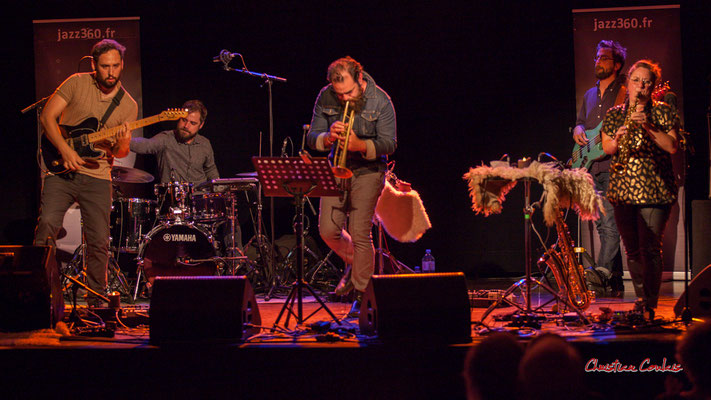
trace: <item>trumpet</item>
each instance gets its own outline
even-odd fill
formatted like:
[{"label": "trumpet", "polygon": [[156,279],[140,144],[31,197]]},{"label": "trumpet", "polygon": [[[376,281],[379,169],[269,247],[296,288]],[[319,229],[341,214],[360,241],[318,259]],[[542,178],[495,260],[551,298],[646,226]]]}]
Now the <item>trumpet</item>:
[{"label": "trumpet", "polygon": [[349,139],[352,129],[354,114],[354,110],[350,109],[350,115],[348,112],[350,102],[347,101],[345,105],[342,123],[346,126],[344,132],[345,136],[344,140],[340,140],[336,141],[336,145],[332,170],[335,177],[343,179],[347,179],[353,176],[352,171],[346,167],[347,152]]}]

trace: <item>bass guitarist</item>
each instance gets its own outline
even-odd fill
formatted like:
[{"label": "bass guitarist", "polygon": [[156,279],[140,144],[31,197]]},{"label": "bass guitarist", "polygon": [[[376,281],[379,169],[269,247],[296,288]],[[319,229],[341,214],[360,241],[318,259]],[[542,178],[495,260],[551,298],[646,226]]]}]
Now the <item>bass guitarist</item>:
[{"label": "bass guitarist", "polygon": [[[95,44],[91,52],[93,73],[77,73],[66,79],[48,100],[40,118],[46,136],[62,157],[59,161],[67,172],[47,175],[43,185],[40,214],[35,232],[35,245],[56,245],[56,236],[62,226],[65,211],[75,202],[79,202],[87,248],[86,252],[87,283],[90,288],[101,294],[106,293],[110,211],[112,198],[111,171],[114,157],[124,157],[129,154],[130,132],[127,124],[137,119],[137,104],[121,85],[120,79],[124,64],[125,47],[113,40],[105,39]],[[119,127],[115,137],[97,145],[103,152],[100,157],[86,161],[64,140],[59,124],[66,126],[77,126],[92,118],[100,121],[96,129]],[[89,294],[87,300],[89,306],[100,306],[101,300]]]},{"label": "bass guitarist", "polygon": [[622,258],[620,251],[620,235],[615,221],[613,208],[606,196],[609,183],[610,158],[602,151],[600,129],[607,111],[612,107],[623,102],[626,94],[625,77],[621,72],[626,58],[626,49],[617,42],[609,40],[603,40],[598,43],[595,61],[595,74],[598,79],[596,86],[591,88],[585,93],[573,133],[573,139],[576,144],[573,156],[573,167],[577,166],[575,161],[590,160],[581,166],[587,167],[594,180],[596,190],[602,194],[605,213],[595,222],[601,245],[596,264],[596,269],[603,278],[603,284],[610,289],[612,297],[624,297]]}]

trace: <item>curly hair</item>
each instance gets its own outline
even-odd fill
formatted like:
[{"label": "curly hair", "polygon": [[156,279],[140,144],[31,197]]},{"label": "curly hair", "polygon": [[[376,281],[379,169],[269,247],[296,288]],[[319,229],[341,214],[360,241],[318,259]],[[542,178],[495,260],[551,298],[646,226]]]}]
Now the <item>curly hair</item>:
[{"label": "curly hair", "polygon": [[616,63],[620,63],[620,71],[624,66],[627,54],[627,49],[625,48],[618,42],[610,40],[601,40],[597,46],[597,51],[604,48],[611,49],[613,56],[613,61]]},{"label": "curly hair", "polygon": [[353,80],[357,82],[363,70],[362,65],[358,62],[349,56],[344,57],[334,61],[330,64],[327,70],[327,80],[332,83],[334,82],[338,83],[343,82],[344,78],[343,72],[347,72],[352,76]]}]

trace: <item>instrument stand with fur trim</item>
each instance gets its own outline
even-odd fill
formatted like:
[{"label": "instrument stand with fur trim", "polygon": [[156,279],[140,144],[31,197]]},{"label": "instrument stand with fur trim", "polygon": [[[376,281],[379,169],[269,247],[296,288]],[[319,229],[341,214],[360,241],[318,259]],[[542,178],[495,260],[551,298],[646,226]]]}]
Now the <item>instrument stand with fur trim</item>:
[{"label": "instrument stand with fur trim", "polygon": [[[531,202],[531,182],[532,178],[523,178],[524,190],[524,229],[525,278],[518,281],[511,286],[506,291],[496,302],[492,303],[482,316],[480,322],[483,326],[486,318],[493,311],[504,301],[512,305],[517,308],[526,316],[523,320],[526,326],[537,323],[535,319],[526,317],[533,317],[536,313],[543,312],[542,308],[554,301],[565,304],[570,309],[576,312],[584,323],[589,323],[588,319],[580,309],[571,302],[556,291],[541,281],[531,276],[531,267],[532,263],[531,244],[532,217],[534,208]],[[548,292],[553,296],[552,299],[539,306],[534,309],[531,304],[531,289],[534,284]],[[522,291],[525,303],[523,307],[507,298],[517,289]]]},{"label": "instrument stand with fur trim", "polygon": [[413,269],[396,259],[387,248],[387,243],[385,239],[385,231],[392,238],[402,243],[412,243],[420,239],[425,232],[432,226],[419,193],[412,188],[410,183],[401,180],[393,173],[394,161],[388,164],[383,190],[376,205],[374,222],[377,226],[378,246],[375,250],[378,274],[390,273],[385,270],[386,258],[389,262],[393,274],[408,273],[414,273]]}]

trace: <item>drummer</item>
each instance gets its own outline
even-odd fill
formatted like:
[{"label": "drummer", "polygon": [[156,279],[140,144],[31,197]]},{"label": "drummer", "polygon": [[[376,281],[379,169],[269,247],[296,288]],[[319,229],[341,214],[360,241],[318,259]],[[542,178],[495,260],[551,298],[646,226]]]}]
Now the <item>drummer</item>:
[{"label": "drummer", "polygon": [[132,138],[130,144],[130,150],[139,154],[153,154],[157,156],[159,183],[178,182],[200,183],[220,177],[215,163],[213,149],[209,140],[199,133],[205,122],[207,111],[202,102],[198,100],[189,100],[183,104],[182,108],[188,110],[187,117],[179,119],[174,130],[160,132],[149,139],[140,137]]}]

